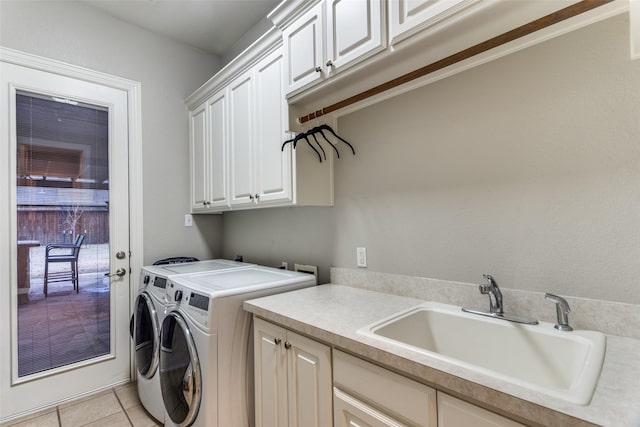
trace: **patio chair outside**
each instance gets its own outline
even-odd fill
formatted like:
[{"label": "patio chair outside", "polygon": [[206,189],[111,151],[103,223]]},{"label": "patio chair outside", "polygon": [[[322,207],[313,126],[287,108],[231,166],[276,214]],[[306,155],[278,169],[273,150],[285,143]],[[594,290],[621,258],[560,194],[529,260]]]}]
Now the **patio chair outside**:
[{"label": "patio chair outside", "polygon": [[[53,282],[58,282],[71,281],[76,292],[79,293],[78,272],[78,258],[80,250],[85,238],[85,234],[78,234],[75,239],[74,243],[62,243],[50,244],[46,246],[45,257],[44,286],[44,294],[47,298],[48,290],[48,283]],[[70,271],[49,272],[49,263],[69,263]]]}]

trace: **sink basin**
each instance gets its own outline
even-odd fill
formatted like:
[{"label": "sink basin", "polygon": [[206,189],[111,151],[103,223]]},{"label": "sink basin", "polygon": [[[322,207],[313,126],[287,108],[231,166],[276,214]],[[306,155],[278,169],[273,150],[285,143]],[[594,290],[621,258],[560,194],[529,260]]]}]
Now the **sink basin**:
[{"label": "sink basin", "polygon": [[606,335],[593,331],[560,332],[553,328],[553,324],[541,322],[537,325],[525,325],[463,312],[460,307],[429,302],[394,315],[361,329],[357,332],[428,356],[546,394],[573,404],[587,405],[590,401],[599,377],[604,357],[606,342]]}]

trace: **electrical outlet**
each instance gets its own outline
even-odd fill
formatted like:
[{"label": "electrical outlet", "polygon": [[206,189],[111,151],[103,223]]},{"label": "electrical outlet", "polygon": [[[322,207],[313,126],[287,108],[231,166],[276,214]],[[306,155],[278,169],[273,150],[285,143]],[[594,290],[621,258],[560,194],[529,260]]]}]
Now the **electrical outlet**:
[{"label": "electrical outlet", "polygon": [[366,248],[362,247],[358,247],[356,251],[357,253],[357,267],[361,267],[363,268],[367,267],[367,259]]},{"label": "electrical outlet", "polygon": [[185,214],[184,219],[184,226],[187,227],[192,227],[193,225],[193,219],[191,214]]}]

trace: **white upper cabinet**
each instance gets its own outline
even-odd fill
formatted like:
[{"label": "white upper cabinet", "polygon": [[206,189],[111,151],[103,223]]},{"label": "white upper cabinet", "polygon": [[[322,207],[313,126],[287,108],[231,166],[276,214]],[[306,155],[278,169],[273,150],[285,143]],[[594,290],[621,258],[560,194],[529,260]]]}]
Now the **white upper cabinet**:
[{"label": "white upper cabinet", "polygon": [[291,146],[281,150],[282,142],[290,137],[285,131],[288,125],[288,106],[284,97],[285,75],[285,63],[282,49],[278,49],[255,65],[255,103],[256,107],[255,130],[255,186],[258,203],[293,202],[292,181],[293,163]]},{"label": "white upper cabinet", "polygon": [[229,95],[229,120],[230,176],[230,200],[231,206],[235,206],[254,203],[254,181],[253,177],[254,165],[254,151],[253,153],[255,122],[254,95],[254,77],[253,68],[235,79],[228,87]]},{"label": "white upper cabinet", "polygon": [[301,143],[294,151],[290,143],[283,148],[283,143],[292,136],[287,130],[289,126],[288,106],[285,96],[288,74],[280,31],[273,29],[187,99],[190,124],[191,174],[192,213],[215,213],[231,210],[275,206],[300,205],[329,206],[333,204],[333,158],[328,156],[320,162],[315,151]]},{"label": "white upper cabinet", "polygon": [[386,34],[384,24],[384,6],[381,0],[325,0],[315,5],[282,30],[285,49],[285,58],[289,73],[287,89],[288,94],[312,85],[350,66],[355,62],[384,49],[386,45]]},{"label": "white upper cabinet", "polygon": [[[285,91],[288,102],[306,117],[328,106],[342,108],[368,98],[369,94],[391,89],[405,90],[410,80],[413,87],[426,84],[449,75],[528,46],[534,40],[538,42],[546,40],[551,34],[560,34],[604,18],[624,7],[615,5],[625,2],[612,2],[599,6],[593,10],[565,20],[569,16],[580,11],[581,7],[555,14],[563,9],[581,3],[577,0],[513,1],[487,0],[288,0],[281,3],[267,17],[282,31],[288,77]],[[511,40],[511,36],[519,34],[529,35]]]},{"label": "white upper cabinet", "polygon": [[455,13],[474,3],[479,0],[389,0],[389,26],[390,40],[392,44],[404,39],[433,25],[445,19]]},{"label": "white upper cabinet", "polygon": [[215,94],[199,107],[190,112],[191,196],[191,211],[200,211],[214,209],[227,208],[229,204],[227,185],[227,117],[226,90]]},{"label": "white upper cabinet", "polygon": [[189,113],[190,129],[190,159],[191,163],[190,167],[191,171],[191,204],[192,209],[204,208],[208,201],[208,194],[207,190],[208,184],[208,164],[206,155],[208,142],[206,124],[207,120],[206,107],[206,102]]},{"label": "white upper cabinet", "polygon": [[323,40],[324,26],[324,14],[322,2],[300,17],[295,23],[283,31],[286,63],[289,65],[287,93],[320,80],[323,76],[323,68],[324,44]]},{"label": "white upper cabinet", "polygon": [[228,155],[227,134],[228,127],[227,112],[227,93],[223,90],[213,96],[207,101],[209,137],[210,137],[209,151],[206,158],[209,166],[209,197],[208,208],[225,207],[229,207],[229,201],[227,179],[227,159]]},{"label": "white upper cabinet", "polygon": [[326,19],[327,23],[326,44],[326,52],[327,58],[324,64],[327,68],[328,73],[338,71],[356,60],[362,59],[369,55],[382,50],[386,45],[386,34],[384,24],[384,6],[380,0],[326,0]]},{"label": "white upper cabinet", "polygon": [[230,205],[235,208],[256,204],[293,203],[292,182],[292,162],[291,147],[281,148],[288,136],[285,132],[288,122],[288,108],[284,95],[284,62],[282,49],[278,49],[260,61],[248,71],[238,77],[229,85],[230,125],[230,134],[229,139],[231,156],[230,160],[231,190]]}]

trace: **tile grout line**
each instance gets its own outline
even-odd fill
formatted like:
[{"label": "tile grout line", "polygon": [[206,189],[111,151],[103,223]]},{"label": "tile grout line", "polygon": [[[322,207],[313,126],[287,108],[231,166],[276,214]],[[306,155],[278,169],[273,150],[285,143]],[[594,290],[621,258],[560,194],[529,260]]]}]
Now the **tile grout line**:
[{"label": "tile grout line", "polygon": [[62,424],[60,412],[59,406],[60,405],[56,406],[56,413],[58,421],[58,426],[61,427],[62,427]]},{"label": "tile grout line", "polygon": [[131,426],[135,426],[134,425],[131,419],[115,390],[115,388],[113,388],[112,391],[114,394],[117,400],[125,415]]}]

